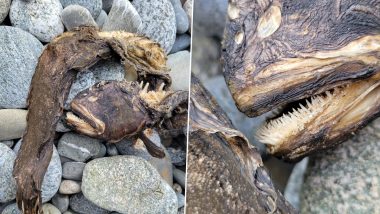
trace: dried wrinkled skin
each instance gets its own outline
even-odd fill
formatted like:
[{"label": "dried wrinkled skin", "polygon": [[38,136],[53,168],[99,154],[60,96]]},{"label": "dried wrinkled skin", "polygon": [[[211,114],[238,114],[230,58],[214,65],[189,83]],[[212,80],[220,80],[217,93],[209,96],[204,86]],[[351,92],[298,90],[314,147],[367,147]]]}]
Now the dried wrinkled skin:
[{"label": "dried wrinkled skin", "polygon": [[199,81],[194,78],[192,80],[190,102],[190,122],[189,145],[187,178],[186,213],[297,213],[294,209],[284,198],[279,191],[275,189],[271,180],[263,165],[260,155],[255,148],[251,146],[243,134],[233,128],[231,123],[225,114],[206,90],[200,85]]},{"label": "dried wrinkled skin", "polygon": [[[378,102],[366,102],[371,110],[364,110],[363,106],[353,106],[348,110],[343,107],[349,103],[359,103],[358,94],[351,92],[360,87],[361,91],[373,95],[363,98],[360,102],[374,98],[373,94],[377,92],[379,79],[377,75],[380,71],[380,3],[376,0],[365,0],[360,2],[352,0],[339,0],[304,1],[280,0],[274,1],[230,0],[222,54],[224,66],[224,73],[227,83],[238,108],[249,116],[255,116],[279,107],[287,105],[318,94],[324,94],[317,99],[328,97],[326,91],[331,90],[347,94],[344,98],[337,93],[332,93],[334,100],[337,104],[329,103],[329,107],[323,108],[319,106],[320,111],[313,115],[308,111],[298,110],[299,114],[294,114],[298,118],[278,120],[270,125],[268,130],[260,133],[264,142],[269,145],[269,152],[288,160],[295,160],[320,149],[325,149],[333,146],[344,139],[347,135],[363,126],[379,114]],[[284,134],[280,133],[283,127],[277,126],[277,122],[284,124],[296,124],[293,129]],[[356,111],[358,120],[353,123],[349,123],[343,118]],[[274,137],[269,135],[275,130],[281,134]],[[336,117],[332,119],[331,112],[335,111]],[[299,119],[308,117],[313,118],[309,120]],[[336,135],[338,128],[341,134]],[[359,115],[361,110],[363,114]]]},{"label": "dried wrinkled skin", "polygon": [[136,79],[146,78],[150,80],[158,79],[170,86],[170,79],[166,67],[166,57],[159,45],[145,38],[126,32],[101,32],[91,27],[82,27],[70,32],[65,33],[53,40],[46,48],[40,57],[31,85],[28,101],[27,127],[23,139],[23,143],[16,160],[13,174],[16,180],[18,188],[16,197],[19,208],[26,214],[32,214],[41,213],[41,183],[52,155],[53,143],[57,123],[63,112],[63,106],[71,85],[75,79],[76,73],[84,70],[93,65],[99,60],[109,58],[115,53],[120,56],[125,66],[127,74],[134,73]]},{"label": "dried wrinkled skin", "polygon": [[148,139],[142,131],[149,127],[153,127],[160,123],[165,123],[165,118],[171,118],[180,105],[187,105],[188,101],[188,91],[169,91],[163,90],[163,85],[157,90],[148,90],[149,85],[132,81],[123,81],[102,81],[87,89],[81,92],[75,97],[71,103],[71,108],[72,112],[68,112],[65,117],[66,123],[76,131],[85,135],[115,143],[120,141],[124,138],[139,135],[147,147],[148,151],[153,155],[157,157],[164,157],[165,155],[163,150]]}]

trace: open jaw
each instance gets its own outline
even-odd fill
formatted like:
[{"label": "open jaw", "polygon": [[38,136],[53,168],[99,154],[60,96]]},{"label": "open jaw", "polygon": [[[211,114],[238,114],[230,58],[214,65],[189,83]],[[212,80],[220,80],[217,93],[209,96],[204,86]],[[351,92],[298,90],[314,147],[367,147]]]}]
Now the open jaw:
[{"label": "open jaw", "polygon": [[354,132],[365,125],[372,119],[380,114],[380,73],[369,78],[334,88],[308,98],[287,104],[279,113],[276,118],[271,119],[259,129],[256,135],[261,142],[267,145],[268,150],[270,153],[290,161],[299,159],[317,150],[331,148],[347,138]]},{"label": "open jaw", "polygon": [[96,137],[99,136],[104,133],[105,129],[105,124],[88,111],[82,105],[73,103],[71,105],[71,112],[67,112],[65,117],[66,123],[70,126],[75,128],[75,129],[81,133],[85,134],[92,137]]}]

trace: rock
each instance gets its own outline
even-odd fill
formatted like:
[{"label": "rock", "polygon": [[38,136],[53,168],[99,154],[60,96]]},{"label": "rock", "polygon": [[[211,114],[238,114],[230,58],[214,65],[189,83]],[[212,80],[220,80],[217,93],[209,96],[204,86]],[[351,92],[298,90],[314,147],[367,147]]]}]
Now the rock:
[{"label": "rock", "polygon": [[91,214],[106,214],[110,213],[110,211],[103,209],[99,207],[87,199],[81,192],[70,197],[70,208],[74,211],[80,214],[88,214],[90,210],[91,212]]},{"label": "rock", "polygon": [[131,3],[134,5],[142,20],[142,24],[138,32],[159,43],[164,50],[169,53],[174,43],[176,34],[176,23],[174,10],[172,4],[167,0],[135,0]]},{"label": "rock", "polygon": [[109,13],[113,4],[113,0],[102,0],[102,6],[103,10],[107,12],[108,13]]},{"label": "rock", "polygon": [[46,214],[61,214],[61,211],[53,205],[49,203],[45,203],[47,204],[43,204],[42,209],[43,213]]},{"label": "rock", "polygon": [[142,23],[140,16],[134,7],[129,1],[123,0],[114,0],[111,10],[105,23],[102,30],[107,31],[125,31],[133,33],[137,32]]},{"label": "rock", "polygon": [[11,204],[6,207],[5,208],[1,214],[22,214],[22,213],[18,208],[16,203],[12,203],[14,204]]},{"label": "rock", "polygon": [[0,141],[9,140],[20,138],[21,138],[25,130],[26,126],[26,120],[27,112],[26,110],[16,109],[0,109]]},{"label": "rock", "polygon": [[193,21],[194,27],[196,32],[208,36],[215,36],[219,38],[219,39],[223,38],[223,35],[226,17],[228,4],[228,0],[209,0],[207,1],[194,1],[194,10],[193,8],[194,14]]},{"label": "rock", "polygon": [[15,199],[16,195],[16,182],[12,175],[14,162],[16,158],[15,154],[9,147],[4,144],[0,144],[0,198],[0,203],[4,203],[12,200]]},{"label": "rock", "polygon": [[69,211],[66,211],[62,214],[77,214],[77,213],[71,210],[67,210]]},{"label": "rock", "polygon": [[68,195],[64,195],[57,193],[52,199],[52,204],[59,209],[59,211],[63,213],[64,212],[68,210],[69,204],[69,197]]},{"label": "rock", "polygon": [[70,5],[66,7],[62,11],[61,15],[62,21],[65,26],[69,31],[76,27],[82,26],[84,25],[89,26],[93,26],[97,27],[97,23],[96,23],[91,15],[91,13],[85,8],[79,5]]},{"label": "rock", "polygon": [[107,143],[106,146],[107,151],[107,155],[111,156],[115,156],[119,155],[119,153],[115,145],[116,144]]},{"label": "rock", "polygon": [[[42,197],[42,201],[43,203],[49,201],[57,192],[59,188],[61,182],[62,172],[62,168],[59,155],[55,146],[53,146],[53,153],[45,175],[43,180],[41,189],[42,191],[41,195]],[[19,140],[15,146],[13,150],[17,154],[19,150],[23,140]]]},{"label": "rock", "polygon": [[175,13],[176,23],[177,34],[182,34],[188,31],[189,27],[189,21],[187,15],[182,6],[182,4],[180,0],[170,0],[171,2]]},{"label": "rock", "polygon": [[88,159],[93,158],[101,157],[105,155],[106,150],[105,146],[101,142],[101,140],[96,139],[81,135],[70,132],[63,135],[58,142],[58,151],[60,155],[71,159],[76,161],[83,162],[87,161]]},{"label": "rock", "polygon": [[84,195],[92,202],[105,209],[115,211],[122,213],[177,213],[177,199],[175,193],[167,183],[163,181],[155,169],[148,162],[141,158],[132,156],[115,156],[104,158],[96,159],[88,163],[85,168],[82,181],[82,190]]},{"label": "rock", "polygon": [[170,52],[170,54],[187,49],[189,46],[190,48],[191,41],[191,37],[187,34],[183,34],[181,35],[177,35],[175,42]]},{"label": "rock", "polygon": [[96,22],[99,28],[102,29],[102,28],[104,24],[108,18],[108,15],[107,14],[103,9],[100,14],[96,20]]},{"label": "rock", "polygon": [[175,183],[174,183],[172,187],[175,192],[178,193],[182,193],[182,188],[179,184]]},{"label": "rock", "polygon": [[81,192],[81,184],[79,182],[71,180],[63,180],[61,183],[59,190],[60,195],[61,194],[64,194],[68,195],[75,194]]},{"label": "rock", "polygon": [[42,1],[38,0],[32,0],[28,1],[20,0],[13,0],[10,10],[10,19],[13,26],[17,27],[29,32],[38,38],[41,42],[49,42],[64,31],[64,27],[61,21],[60,16],[63,9],[61,4],[60,4],[59,0],[46,0]]},{"label": "rock", "polygon": [[0,23],[2,23],[8,14],[10,8],[11,2],[11,0],[4,0],[0,2]]},{"label": "rock", "polygon": [[178,209],[184,207],[185,205],[185,196],[183,194],[177,193],[176,194],[178,202]]},{"label": "rock", "polygon": [[193,0],[188,0],[183,4],[183,8],[186,14],[187,14],[189,25],[189,31],[191,32],[192,25],[193,21],[192,23],[193,7]]},{"label": "rock", "polygon": [[63,175],[62,173],[63,178],[68,179],[79,181],[83,180],[82,179],[83,171],[86,164],[81,162],[65,162],[63,165]]},{"label": "rock", "polygon": [[167,64],[170,69],[171,69],[170,74],[170,75],[172,79],[172,88],[175,90],[184,90],[188,91],[189,90],[190,78],[190,52],[188,51],[181,51],[174,54],[169,55],[168,57]]},{"label": "rock", "polygon": [[60,0],[63,7],[65,8],[69,6],[70,5],[79,5],[87,9],[91,14],[94,19],[96,19],[99,15],[101,13],[102,7],[102,0]]},{"label": "rock", "polygon": [[14,144],[13,140],[7,140],[5,141],[0,141],[0,143],[5,145],[9,147],[10,148],[12,148]]},{"label": "rock", "polygon": [[0,26],[0,83],[1,87],[0,94],[0,108],[26,108],[26,101],[32,77],[40,55],[43,49],[41,42],[29,33],[17,28],[6,26]]},{"label": "rock", "polygon": [[80,92],[90,87],[96,83],[102,80],[116,80],[120,81],[124,79],[125,73],[123,65],[118,60],[114,59],[115,60],[106,60],[100,61],[96,64],[94,66],[90,67],[88,71],[85,71],[77,74],[77,78],[71,87],[69,95],[65,104],[65,108],[66,110],[70,109],[69,105],[73,98]]},{"label": "rock", "polygon": [[380,134],[380,118],[367,125],[367,127],[360,131],[349,140],[333,149],[319,153],[309,158],[309,164],[306,173],[301,195],[301,213],[377,213],[380,209]]},{"label": "rock", "polygon": [[117,147],[119,152],[124,155],[131,155],[140,157],[148,161],[152,166],[156,168],[156,169],[164,180],[169,184],[172,185],[173,182],[172,165],[170,158],[170,156],[166,149],[163,147],[165,153],[165,157],[161,159],[160,158],[156,158],[150,155],[145,146],[142,140],[138,139],[137,141],[133,142],[129,140],[124,140],[116,144],[116,148]]},{"label": "rock", "polygon": [[185,172],[174,167],[173,168],[173,176],[174,178],[177,182],[182,188],[185,188],[186,182],[186,176]]},{"label": "rock", "polygon": [[177,149],[170,147],[167,149],[171,159],[171,161],[174,165],[179,166],[184,166],[186,163],[186,152],[183,150],[179,148]]},{"label": "rock", "polygon": [[291,203],[296,210],[300,210],[300,196],[302,184],[304,183],[304,176],[308,162],[308,158],[304,158],[303,160],[295,165],[289,178],[284,192],[284,196],[287,200],[287,201]]},{"label": "rock", "polygon": [[61,163],[62,165],[67,162],[73,162],[75,161],[71,159],[63,156],[60,156]]},{"label": "rock", "polygon": [[61,133],[66,132],[72,131],[71,130],[62,119],[62,116],[57,125],[56,132],[63,132]]}]

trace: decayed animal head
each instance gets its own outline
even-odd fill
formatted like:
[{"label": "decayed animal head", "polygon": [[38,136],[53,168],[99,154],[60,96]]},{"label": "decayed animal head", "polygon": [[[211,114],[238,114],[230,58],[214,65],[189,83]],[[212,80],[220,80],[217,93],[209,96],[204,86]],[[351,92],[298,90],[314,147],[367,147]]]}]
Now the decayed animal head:
[{"label": "decayed animal head", "polygon": [[169,94],[163,90],[164,84],[157,90],[149,90],[149,83],[145,84],[141,83],[125,81],[101,81],[90,88],[78,94],[71,103],[71,112],[66,113],[66,121],[68,125],[73,127],[77,131],[86,135],[106,140],[110,142],[117,142],[126,137],[135,135],[144,129],[147,124],[153,123],[156,118],[152,118],[150,112],[150,108],[153,108],[161,102]]},{"label": "decayed animal head", "polygon": [[268,144],[270,152],[288,159],[294,159],[310,153],[314,150],[328,148],[350,133],[356,130],[378,114],[379,110],[376,98],[378,89],[380,66],[380,24],[377,18],[380,10],[375,1],[364,1],[358,2],[350,0],[293,1],[289,0],[278,1],[229,0],[228,19],[223,47],[224,75],[238,108],[249,116],[255,116],[277,108],[278,117],[272,120],[261,129],[258,134],[262,142]]}]

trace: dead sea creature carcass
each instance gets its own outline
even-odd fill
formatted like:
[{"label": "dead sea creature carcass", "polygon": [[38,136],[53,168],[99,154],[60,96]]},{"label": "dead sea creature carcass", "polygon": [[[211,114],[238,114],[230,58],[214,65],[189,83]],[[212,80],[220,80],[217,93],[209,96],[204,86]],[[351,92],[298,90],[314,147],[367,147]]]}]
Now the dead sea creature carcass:
[{"label": "dead sea creature carcass", "polygon": [[16,197],[19,208],[26,214],[32,214],[41,213],[41,186],[43,178],[52,155],[53,144],[56,126],[63,112],[63,106],[71,86],[78,72],[82,71],[93,65],[99,60],[109,58],[113,55],[118,55],[123,62],[127,74],[134,74],[136,80],[147,80],[153,85],[164,83],[169,86],[171,81],[166,68],[166,56],[160,46],[146,38],[125,32],[102,32],[92,27],[81,27],[70,32],[66,32],[49,43],[40,57],[31,84],[28,101],[27,127],[23,137],[23,143],[16,159],[13,174],[16,180],[18,188]]},{"label": "dead sea creature carcass", "polygon": [[230,90],[238,108],[249,116],[255,116],[277,108],[277,116],[268,122],[258,133],[261,142],[267,144],[270,153],[287,160],[296,160],[315,151],[332,147],[379,115],[380,111],[378,97],[379,92],[380,52],[380,27],[379,14],[380,10],[378,1],[368,0],[358,2],[351,0],[333,1],[335,0],[305,1],[277,0],[272,1],[230,0],[223,49],[224,74]]}]

